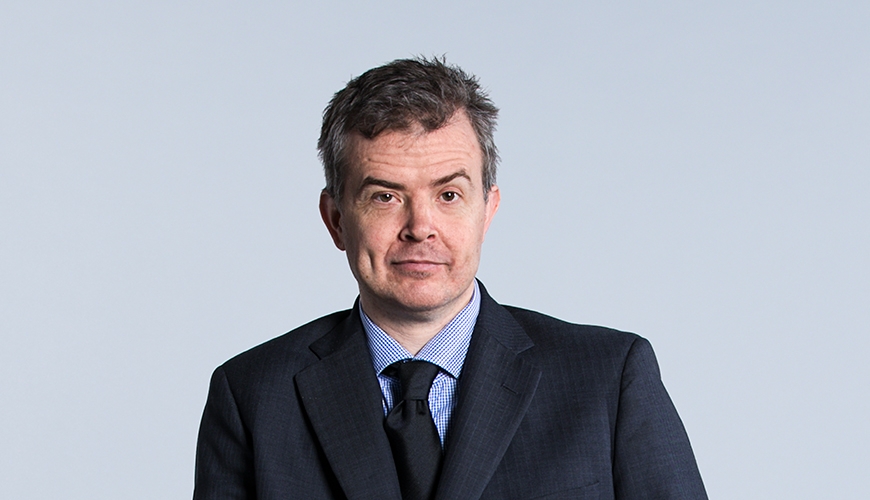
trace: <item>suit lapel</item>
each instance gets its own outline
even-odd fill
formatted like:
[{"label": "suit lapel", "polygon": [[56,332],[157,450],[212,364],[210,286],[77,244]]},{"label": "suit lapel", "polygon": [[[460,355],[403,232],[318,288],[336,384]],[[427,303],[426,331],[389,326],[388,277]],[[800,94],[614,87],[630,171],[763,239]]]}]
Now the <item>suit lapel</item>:
[{"label": "suit lapel", "polygon": [[342,489],[348,498],[399,499],[401,495],[390,446],[382,427],[384,418],[380,390],[368,351],[356,305],[346,320],[309,347],[321,360],[297,374],[295,380],[311,426]]},{"label": "suit lapel", "polygon": [[437,499],[467,498],[472,499],[480,496],[494,473],[530,404],[541,375],[540,369],[523,360],[518,354],[534,345],[531,339],[507,311],[492,300],[481,284],[481,309],[459,382],[456,407],[450,432],[443,469],[437,492]]}]

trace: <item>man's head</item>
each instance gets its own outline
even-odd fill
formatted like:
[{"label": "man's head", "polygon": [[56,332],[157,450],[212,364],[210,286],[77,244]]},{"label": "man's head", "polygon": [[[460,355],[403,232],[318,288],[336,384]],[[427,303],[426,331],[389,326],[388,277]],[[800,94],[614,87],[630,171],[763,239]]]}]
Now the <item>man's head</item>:
[{"label": "man's head", "polygon": [[325,113],[320,146],[328,180],[320,201],[321,215],[337,247],[345,251],[352,271],[358,282],[363,306],[370,316],[415,322],[455,314],[470,300],[484,236],[500,202],[499,190],[494,184],[496,152],[492,139],[496,110],[470,76],[439,61],[402,60],[371,70],[349,83],[347,88],[336,94]]},{"label": "man's head", "polygon": [[401,59],[370,70],[349,82],[345,88],[335,94],[324,112],[318,148],[324,167],[326,182],[325,191],[338,202],[343,196],[344,181],[351,152],[348,147],[351,136],[358,134],[367,139],[373,139],[386,131],[408,131],[421,126],[426,133],[442,128],[458,111],[464,111],[475,133],[483,158],[483,187],[485,197],[496,182],[498,154],[493,138],[498,110],[480,87],[475,77],[455,66],[447,65],[444,60],[419,58],[415,59]]}]

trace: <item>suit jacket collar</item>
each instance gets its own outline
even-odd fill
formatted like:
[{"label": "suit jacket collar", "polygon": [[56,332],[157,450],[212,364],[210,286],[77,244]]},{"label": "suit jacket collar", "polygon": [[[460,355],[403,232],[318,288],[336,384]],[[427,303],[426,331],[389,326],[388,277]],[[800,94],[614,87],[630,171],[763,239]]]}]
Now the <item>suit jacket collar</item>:
[{"label": "suit jacket collar", "polygon": [[524,360],[519,354],[535,345],[508,311],[493,301],[481,283],[481,309],[458,385],[456,408],[452,418],[449,440],[447,444],[445,460],[437,492],[436,499],[477,498],[481,495],[501,460],[531,402],[541,375],[540,369]]},{"label": "suit jacket collar", "polygon": [[[437,499],[478,498],[494,473],[529,406],[541,375],[540,370],[523,359],[519,354],[535,345],[507,310],[496,303],[480,282],[481,308],[460,378],[442,472],[437,493]],[[401,495],[390,446],[383,429],[382,395],[372,364],[356,304],[346,319],[309,347],[320,359],[297,374],[295,380],[312,428],[341,487],[348,498],[400,499]]]},{"label": "suit jacket collar", "polygon": [[321,447],[343,491],[348,498],[402,499],[389,443],[383,429],[382,397],[368,350],[356,304],[346,319],[325,335],[310,345],[310,349],[321,359],[298,373],[295,378],[300,397]]}]

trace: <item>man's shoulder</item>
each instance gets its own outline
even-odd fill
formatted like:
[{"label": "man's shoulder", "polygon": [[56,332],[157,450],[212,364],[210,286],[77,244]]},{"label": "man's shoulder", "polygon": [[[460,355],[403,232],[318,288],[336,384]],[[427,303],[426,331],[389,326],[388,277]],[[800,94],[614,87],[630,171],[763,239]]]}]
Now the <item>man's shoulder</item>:
[{"label": "man's shoulder", "polygon": [[572,323],[552,316],[528,309],[512,306],[504,305],[502,306],[523,329],[532,340],[538,350],[571,351],[597,352],[608,351],[624,353],[637,341],[647,343],[645,339],[634,333],[596,325]]},{"label": "man's shoulder", "polygon": [[657,368],[654,353],[650,344],[646,339],[636,334],[602,326],[572,323],[531,310],[509,306],[502,306],[525,332],[532,342],[532,346],[521,353],[522,357],[551,374],[592,377],[596,380],[591,383],[611,386],[619,381],[625,366],[632,359],[646,367],[647,373],[657,373]]},{"label": "man's shoulder", "polygon": [[283,367],[295,371],[314,362],[317,358],[311,350],[309,346],[335,328],[350,315],[351,310],[341,310],[311,321],[284,334],[267,341],[237,355],[225,362],[221,368],[228,371],[237,372],[258,372],[270,367]]}]

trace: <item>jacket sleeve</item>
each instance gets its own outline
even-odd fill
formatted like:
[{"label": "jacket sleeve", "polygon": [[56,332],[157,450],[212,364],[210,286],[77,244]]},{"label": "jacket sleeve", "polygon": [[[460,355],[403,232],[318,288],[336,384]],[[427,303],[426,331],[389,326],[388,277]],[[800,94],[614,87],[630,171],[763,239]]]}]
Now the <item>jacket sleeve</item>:
[{"label": "jacket sleeve", "polygon": [[615,497],[622,500],[647,499],[682,499],[689,500],[708,499],[685,429],[661,380],[659,369],[651,345],[644,338],[637,338],[629,349],[623,369],[614,440],[613,468]]},{"label": "jacket sleeve", "polygon": [[199,431],[196,454],[194,500],[231,499],[238,500],[255,498],[252,449],[250,433],[246,429],[242,420],[225,372],[220,366],[212,376],[208,396]]}]

